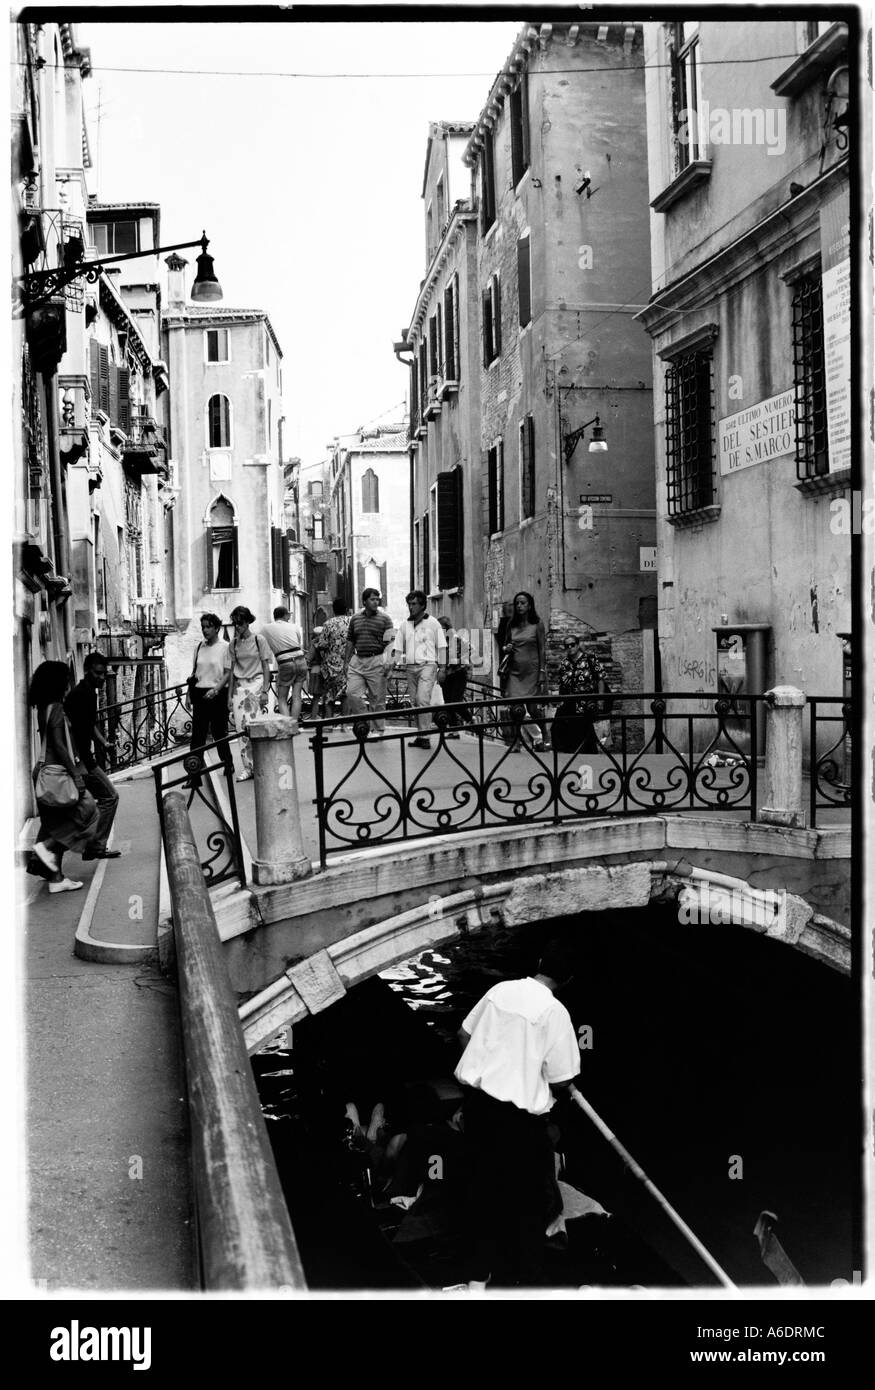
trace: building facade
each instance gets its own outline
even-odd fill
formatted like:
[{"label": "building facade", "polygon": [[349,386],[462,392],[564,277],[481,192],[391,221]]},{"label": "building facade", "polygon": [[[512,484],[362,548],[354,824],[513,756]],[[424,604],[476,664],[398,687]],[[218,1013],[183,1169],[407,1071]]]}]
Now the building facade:
[{"label": "building facade", "polygon": [[338,594],[352,610],[361,606],[361,593],[366,586],[380,589],[384,607],[395,620],[407,616],[404,598],[410,587],[411,490],[407,422],[402,422],[363,430],[335,441],[330,464],[330,547],[333,554]]},{"label": "building facade", "polygon": [[[549,660],[555,661],[568,630],[603,643],[602,654],[611,664],[615,682],[629,689],[652,688],[655,614],[655,532],[650,351],[634,315],[647,299],[648,210],[641,25],[587,23],[526,25],[493,86],[466,147],[465,157],[475,176],[480,334],[481,557],[485,572],[484,621],[496,625],[501,601],[520,589],[530,592],[548,629]],[[589,450],[596,417],[608,449]]]},{"label": "building facade", "polygon": [[726,21],[647,24],[645,34],[654,294],[640,317],[653,341],[660,649],[666,689],[766,688],[778,683],[822,695],[842,695],[842,636],[851,626],[850,526],[834,526],[835,502],[849,496],[851,473],[849,186],[847,107],[847,29],[844,24],[788,18],[735,25]]},{"label": "building facade", "polygon": [[[398,354],[410,352],[410,437],[413,497],[412,578],[431,598],[430,612],[450,617],[456,630],[480,633],[485,618],[482,543],[478,523],[480,504],[480,462],[479,301],[477,275],[477,216],[472,197],[471,176],[462,156],[474,128],[472,123],[433,122],[429,130],[422,192],[426,233],[426,273]],[[477,644],[491,664],[492,641]]]},{"label": "building facade", "polygon": [[187,678],[200,632],[200,614],[213,610],[226,622],[233,607],[244,603],[256,616],[257,624],[271,619],[273,606],[290,601],[288,554],[283,518],[284,485],[279,427],[282,411],[282,354],[268,317],[263,311],[185,304],[185,260],[174,254],[167,258],[169,293],[163,324],[164,355],[173,384],[168,423],[171,479],[177,491],[169,540],[168,609],[174,629],[166,644],[169,680],[175,684]]}]

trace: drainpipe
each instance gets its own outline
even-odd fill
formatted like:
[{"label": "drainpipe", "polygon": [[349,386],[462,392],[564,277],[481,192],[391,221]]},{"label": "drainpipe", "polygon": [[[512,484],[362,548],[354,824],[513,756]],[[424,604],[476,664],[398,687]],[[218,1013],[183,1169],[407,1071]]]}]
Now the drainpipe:
[{"label": "drainpipe", "polygon": [[[72,582],[69,542],[67,527],[65,483],[61,469],[56,374],[54,370],[49,374],[43,374],[46,427],[49,458],[52,499],[52,523],[56,570]],[[60,612],[65,650],[67,660],[72,654],[72,630],[70,612],[70,598],[60,608]]]}]

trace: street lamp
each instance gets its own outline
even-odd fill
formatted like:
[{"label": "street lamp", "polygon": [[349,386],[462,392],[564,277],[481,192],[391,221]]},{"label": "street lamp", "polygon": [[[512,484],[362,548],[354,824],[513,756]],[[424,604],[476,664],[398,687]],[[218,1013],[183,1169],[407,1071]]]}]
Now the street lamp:
[{"label": "street lamp", "polygon": [[592,453],[608,451],[608,445],[605,439],[605,433],[599,422],[599,416],[597,415],[578,428],[565,435],[563,439],[563,445],[564,459],[566,464],[570,463],[571,458],[578,443],[587,428],[592,424],[593,428],[588,450]]},{"label": "street lamp", "polygon": [[46,303],[76,279],[82,277],[90,284],[96,283],[105,267],[145,256],[152,256],[200,246],[202,252],[197,258],[197,272],[191,291],[192,301],[198,303],[216,302],[223,298],[222,290],[214,272],[213,259],[207,252],[209,242],[204,231],[200,240],[110,256],[103,256],[96,260],[84,260],[85,246],[80,237],[72,238],[63,245],[63,264],[55,269],[33,271],[19,277],[17,282],[21,287],[26,307],[30,310]]}]

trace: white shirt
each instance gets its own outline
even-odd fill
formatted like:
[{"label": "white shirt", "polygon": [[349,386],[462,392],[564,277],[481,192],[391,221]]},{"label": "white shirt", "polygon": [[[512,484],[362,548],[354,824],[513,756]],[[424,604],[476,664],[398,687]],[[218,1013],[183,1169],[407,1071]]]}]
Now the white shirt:
[{"label": "white shirt", "polygon": [[195,665],[196,687],[202,689],[213,689],[220,685],[231,666],[230,645],[218,637],[212,645],[202,641],[197,652]]},{"label": "white shirt", "polygon": [[569,1013],[547,986],[529,977],[524,979],[503,982],[491,988],[465,1018],[462,1026],[471,1036],[454,1074],[459,1082],[484,1091],[498,1100],[511,1102],[521,1109],[537,1115],[547,1113],[554,1105],[549,1083],[572,1080],[580,1071],[580,1051]]},{"label": "white shirt", "polygon": [[261,625],[260,631],[275,657],[290,660],[289,648],[293,648],[301,652],[301,634],[298,626],[287,620],[276,620]]},{"label": "white shirt", "polygon": [[446,653],[447,643],[443,627],[434,617],[427,615],[415,623],[409,618],[404,620],[400,625],[394,648],[396,656],[405,657],[407,664],[438,663],[438,654]]}]

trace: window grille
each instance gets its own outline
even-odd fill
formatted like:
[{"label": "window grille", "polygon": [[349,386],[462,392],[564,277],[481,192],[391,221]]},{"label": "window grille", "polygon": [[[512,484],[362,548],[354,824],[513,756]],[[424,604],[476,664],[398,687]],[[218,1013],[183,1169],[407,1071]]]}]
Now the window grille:
[{"label": "window grille", "polygon": [[688,513],[713,504],[714,492],[712,418],[711,355],[697,350],[676,359],[666,370],[666,445],[668,512],[670,516]]},{"label": "window grille", "polygon": [[795,283],[792,307],[794,375],[796,406],[796,472],[801,480],[826,474],[829,468],[822,292],[820,276],[808,276]]}]

